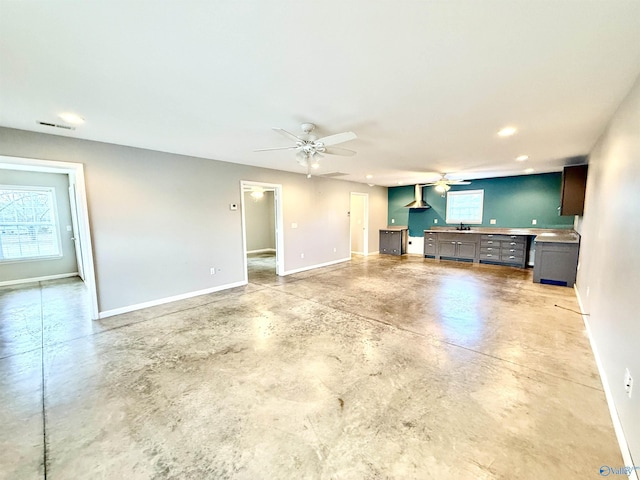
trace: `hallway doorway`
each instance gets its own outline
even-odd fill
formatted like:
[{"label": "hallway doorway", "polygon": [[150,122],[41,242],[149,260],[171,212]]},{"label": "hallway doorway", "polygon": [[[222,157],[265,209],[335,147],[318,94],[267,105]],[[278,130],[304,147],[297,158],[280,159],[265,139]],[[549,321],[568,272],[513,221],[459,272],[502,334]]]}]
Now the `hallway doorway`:
[{"label": "hallway doorway", "polygon": [[284,269],[282,214],[282,189],[281,185],[247,181],[241,181],[243,248],[245,264],[245,281],[259,281],[283,275]]},{"label": "hallway doorway", "polygon": [[[67,176],[70,199],[70,206],[72,213],[72,221],[65,233],[71,234],[75,245],[78,274],[84,283],[83,290],[87,296],[86,302],[88,306],[90,319],[97,320],[99,315],[93,257],[84,176],[83,164],[75,163],[3,156],[0,155],[0,170],[15,170],[27,172],[58,173]],[[6,283],[23,283],[31,281],[44,281],[55,280],[55,277],[49,278],[31,278],[27,275],[23,282],[19,281],[12,281]],[[68,299],[73,302],[74,298]]]}]

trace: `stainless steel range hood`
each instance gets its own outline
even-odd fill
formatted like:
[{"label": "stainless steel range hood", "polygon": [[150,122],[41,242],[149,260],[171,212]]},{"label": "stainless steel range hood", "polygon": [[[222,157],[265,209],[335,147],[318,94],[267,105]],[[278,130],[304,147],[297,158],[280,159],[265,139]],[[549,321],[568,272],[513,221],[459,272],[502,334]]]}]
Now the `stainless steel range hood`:
[{"label": "stainless steel range hood", "polygon": [[422,191],[423,185],[417,184],[415,186],[415,200],[404,206],[407,208],[417,209],[421,210],[425,210],[431,208],[422,198]]}]

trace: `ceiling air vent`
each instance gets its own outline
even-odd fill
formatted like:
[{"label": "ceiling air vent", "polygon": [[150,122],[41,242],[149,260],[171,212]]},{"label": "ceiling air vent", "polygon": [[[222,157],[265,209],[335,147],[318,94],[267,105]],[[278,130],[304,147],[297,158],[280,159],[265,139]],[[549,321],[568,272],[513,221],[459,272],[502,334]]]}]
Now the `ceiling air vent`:
[{"label": "ceiling air vent", "polygon": [[319,176],[323,177],[332,178],[344,176],[348,175],[347,173],[335,172],[330,172],[332,173],[328,173],[320,175]]},{"label": "ceiling air vent", "polygon": [[48,122],[38,121],[36,123],[43,126],[58,128],[68,130],[75,130],[75,127],[67,125],[57,124],[52,123]]}]

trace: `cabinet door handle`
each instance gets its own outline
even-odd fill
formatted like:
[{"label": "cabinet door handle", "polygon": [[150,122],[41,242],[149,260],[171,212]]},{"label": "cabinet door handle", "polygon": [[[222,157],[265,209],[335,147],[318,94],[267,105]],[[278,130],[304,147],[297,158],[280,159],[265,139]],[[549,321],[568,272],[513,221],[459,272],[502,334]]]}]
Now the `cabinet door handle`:
[{"label": "cabinet door handle", "polygon": [[516,251],[514,249],[510,249],[510,253],[511,251],[512,253]]},{"label": "cabinet door handle", "polygon": [[489,241],[488,244],[493,244],[493,242],[491,241]]},{"label": "cabinet door handle", "polygon": [[513,256],[509,256],[510,259],[514,259],[516,257]]},{"label": "cabinet door handle", "polygon": [[463,243],[461,242],[457,242],[458,245],[461,245]]},{"label": "cabinet door handle", "polygon": [[517,238],[517,236],[513,235],[510,237],[513,239]]},{"label": "cabinet door handle", "polygon": [[490,247],[486,250],[492,251],[492,248]]},{"label": "cabinet door handle", "polygon": [[492,257],[492,254],[487,254],[487,257]]},{"label": "cabinet door handle", "polygon": [[457,243],[453,241],[451,243],[455,245]]},{"label": "cabinet door handle", "polygon": [[516,242],[511,242],[510,245],[516,245]]}]

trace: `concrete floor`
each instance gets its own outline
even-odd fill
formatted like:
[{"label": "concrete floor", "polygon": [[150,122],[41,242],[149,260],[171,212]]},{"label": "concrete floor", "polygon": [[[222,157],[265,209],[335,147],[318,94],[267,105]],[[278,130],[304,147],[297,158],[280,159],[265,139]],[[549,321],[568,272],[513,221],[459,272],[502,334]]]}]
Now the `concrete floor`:
[{"label": "concrete floor", "polygon": [[249,285],[93,322],[89,321],[82,282],[71,279],[0,289],[0,479],[49,479],[375,479],[542,479],[599,478],[600,465],[623,465],[593,356],[572,288],[533,284],[531,270],[391,256],[355,257],[351,262],[283,277],[275,277],[272,257],[253,257]]}]

